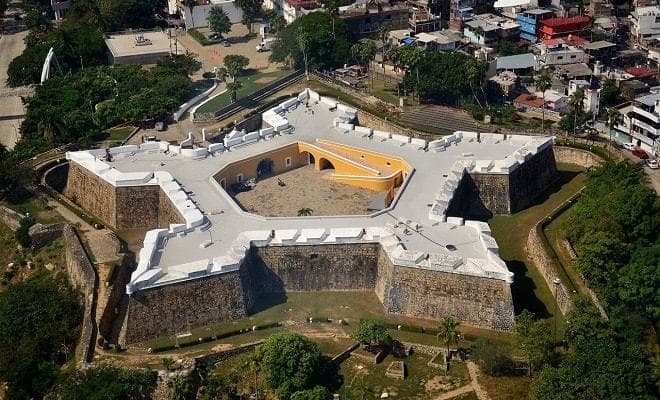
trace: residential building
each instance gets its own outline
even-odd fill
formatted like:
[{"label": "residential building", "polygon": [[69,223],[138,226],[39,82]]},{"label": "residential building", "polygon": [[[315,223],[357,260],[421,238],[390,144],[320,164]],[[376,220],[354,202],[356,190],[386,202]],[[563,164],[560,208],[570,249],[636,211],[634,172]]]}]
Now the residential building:
[{"label": "residential building", "polygon": [[320,6],[316,0],[282,0],[282,14],[284,18],[287,23],[291,23],[301,16],[305,14],[305,12],[317,9]]},{"label": "residential building", "polygon": [[522,76],[527,76],[532,75],[538,64],[535,55],[531,53],[527,53],[523,54],[509,56],[498,57],[495,62],[495,72],[498,73],[505,71],[513,72],[517,75]]},{"label": "residential building", "polygon": [[498,0],[494,2],[493,6],[497,11],[501,15],[511,19],[515,20],[518,15],[523,12],[527,10],[537,9],[539,6],[538,0]]},{"label": "residential building", "polygon": [[377,32],[378,28],[382,26],[389,30],[401,30],[409,27],[409,7],[404,3],[395,3],[382,0],[370,0],[365,3],[355,3],[349,6],[339,8],[339,17],[347,23],[353,33],[357,36],[365,36]]},{"label": "residential building", "polygon": [[579,46],[588,54],[591,60],[598,61],[605,63],[608,63],[616,53],[616,44],[606,41],[597,41],[595,42],[587,42]]},{"label": "residential building", "polygon": [[425,33],[425,32],[415,35],[416,42],[419,47],[427,51],[452,51],[459,47],[462,37],[459,33],[448,30],[440,31]]},{"label": "residential building", "polygon": [[611,16],[613,12],[613,7],[611,3],[607,0],[590,0],[588,11],[589,14],[592,18],[607,17]]},{"label": "residential building", "polygon": [[540,50],[539,62],[542,67],[568,64],[583,63],[588,62],[589,58],[587,54],[582,50],[572,46],[567,46],[563,44],[553,45],[545,45],[543,44],[539,46]]},{"label": "residential building", "polygon": [[634,99],[632,111],[624,115],[623,123],[616,128],[631,136],[634,144],[651,153],[656,155],[660,154],[660,93],[652,93]]},{"label": "residential building", "polygon": [[588,37],[590,33],[590,27],[589,29],[590,20],[588,16],[575,16],[571,17],[558,17],[541,20],[538,35],[539,39],[545,42],[548,40],[553,39],[565,38],[571,35],[575,36]]},{"label": "residential building", "polygon": [[465,26],[463,32],[464,36],[470,40],[470,42],[484,46],[491,47],[496,47],[499,40],[504,39],[518,40],[521,27],[518,24],[507,19],[490,13],[486,13],[473,16],[472,20],[465,22]]},{"label": "residential building", "polygon": [[464,23],[471,20],[474,14],[474,7],[477,0],[450,0],[449,28],[458,31],[463,31]]},{"label": "residential building", "polygon": [[420,7],[414,6],[410,7],[409,16],[409,27],[414,33],[429,32],[437,31],[441,29],[441,22],[440,15],[435,15],[426,9]]},{"label": "residential building", "polygon": [[518,77],[514,72],[508,71],[504,71],[494,76],[490,77],[487,81],[487,85],[491,88],[495,87],[501,92],[504,99],[510,99],[516,92],[516,85]]},{"label": "residential building", "polygon": [[528,41],[532,43],[536,43],[538,39],[538,33],[540,26],[540,21],[554,17],[554,13],[552,11],[544,9],[534,9],[523,11],[517,14],[516,21],[520,26],[520,38]]},{"label": "residential building", "polygon": [[63,19],[66,15],[71,4],[70,0],[51,0],[51,7],[54,13],[54,20],[59,21]]},{"label": "residential building", "polygon": [[600,88],[593,88],[589,82],[585,80],[570,80],[568,88],[568,94],[569,96],[573,95],[576,91],[581,90],[583,91],[585,97],[583,110],[586,112],[590,112],[594,114],[597,114],[599,110],[600,94]]},{"label": "residential building", "polygon": [[657,37],[660,37],[660,6],[654,5],[655,6],[641,7],[637,7],[630,15],[630,20],[631,24],[630,28],[631,32],[631,38],[637,42],[642,47],[646,48],[649,41]]}]

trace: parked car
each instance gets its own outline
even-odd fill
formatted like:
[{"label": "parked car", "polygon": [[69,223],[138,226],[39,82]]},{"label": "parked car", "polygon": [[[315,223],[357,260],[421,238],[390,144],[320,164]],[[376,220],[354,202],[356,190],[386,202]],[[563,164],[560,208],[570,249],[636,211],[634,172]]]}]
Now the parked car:
[{"label": "parked car", "polygon": [[207,37],[211,40],[216,40],[220,38],[220,35],[219,34],[214,32],[214,33],[211,34]]},{"label": "parked car", "polygon": [[645,160],[649,158],[648,154],[643,150],[641,149],[636,149],[632,151],[633,155],[643,160]]},{"label": "parked car", "polygon": [[228,40],[224,40],[222,43],[223,46],[226,47],[230,47],[230,44]]},{"label": "parked car", "polygon": [[635,150],[636,146],[632,143],[623,143],[623,147],[626,149],[631,151]]},{"label": "parked car", "polygon": [[655,159],[650,159],[646,161],[647,166],[652,169],[659,169],[660,167],[660,163]]}]

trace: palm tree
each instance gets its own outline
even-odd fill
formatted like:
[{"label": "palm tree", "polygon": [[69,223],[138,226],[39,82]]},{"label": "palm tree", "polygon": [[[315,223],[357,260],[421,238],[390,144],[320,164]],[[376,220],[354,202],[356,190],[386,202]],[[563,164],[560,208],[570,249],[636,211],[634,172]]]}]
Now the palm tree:
[{"label": "palm tree", "polygon": [[618,109],[614,108],[615,107],[610,107],[607,111],[607,125],[609,129],[609,143],[611,146],[612,140],[612,129],[621,121],[622,117],[622,116]]},{"label": "palm tree", "polygon": [[578,114],[581,114],[584,110],[584,105],[585,95],[583,89],[577,89],[570,97],[570,105],[574,116],[573,135],[574,139],[576,135],[577,121]]},{"label": "palm tree", "polygon": [[383,70],[383,74],[385,74],[385,56],[387,44],[387,38],[389,34],[389,31],[386,26],[382,25],[380,25],[377,30],[377,35],[382,44],[381,49],[382,64]]},{"label": "palm tree", "polygon": [[545,95],[546,91],[552,87],[552,81],[551,76],[547,72],[543,72],[535,81],[535,89],[542,92],[543,105],[542,110],[542,131],[544,134],[545,108],[546,104],[545,103]]},{"label": "palm tree", "polygon": [[309,80],[308,69],[308,56],[307,58],[309,39],[309,35],[305,31],[301,25],[298,30],[298,45],[300,49],[303,54],[304,63],[305,67],[305,72],[306,80]]},{"label": "palm tree", "polygon": [[313,209],[305,207],[298,210],[297,215],[300,216],[311,216],[313,213]]},{"label": "palm tree", "polygon": [[[483,28],[479,26],[479,27],[474,28],[472,31],[477,38],[478,43],[479,42],[481,37],[482,38],[486,39],[485,38],[485,32]],[[483,45],[484,44],[485,46],[485,39]],[[481,44],[480,42],[479,44]]]},{"label": "palm tree", "polygon": [[460,331],[458,330],[459,322],[452,317],[447,317],[442,319],[437,337],[441,344],[445,345],[447,350],[447,356],[449,356],[449,349],[450,345],[456,344],[459,339]]},{"label": "palm tree", "polygon": [[233,103],[237,101],[237,91],[242,87],[242,83],[234,78],[234,81],[226,85],[228,91],[229,89],[230,93],[230,102]]}]

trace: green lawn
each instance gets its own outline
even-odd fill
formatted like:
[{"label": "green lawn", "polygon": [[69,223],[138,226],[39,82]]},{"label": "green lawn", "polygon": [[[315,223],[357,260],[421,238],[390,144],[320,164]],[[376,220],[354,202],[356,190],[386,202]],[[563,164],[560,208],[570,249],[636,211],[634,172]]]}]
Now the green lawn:
[{"label": "green lawn", "polygon": [[117,127],[108,129],[104,132],[107,134],[105,140],[112,142],[123,142],[130,134],[135,128],[132,126],[123,126],[121,127]]},{"label": "green lawn", "polygon": [[[237,99],[241,99],[266,86],[292,73],[293,71],[281,70],[263,73],[257,73],[239,77],[239,81],[242,83],[242,87],[237,91]],[[217,96],[197,109],[198,113],[214,112],[230,104],[230,93],[227,91]]]},{"label": "green lawn", "polygon": [[587,179],[580,166],[565,164],[558,164],[560,179],[547,193],[537,200],[536,204],[522,211],[512,215],[497,215],[489,221],[493,235],[496,239],[500,247],[500,256],[506,261],[509,269],[515,273],[514,282],[511,287],[516,313],[528,308],[539,317],[552,319],[555,309],[554,299],[542,276],[532,262],[527,259],[525,247],[530,229],[540,220],[545,217],[561,204],[580,190]]}]

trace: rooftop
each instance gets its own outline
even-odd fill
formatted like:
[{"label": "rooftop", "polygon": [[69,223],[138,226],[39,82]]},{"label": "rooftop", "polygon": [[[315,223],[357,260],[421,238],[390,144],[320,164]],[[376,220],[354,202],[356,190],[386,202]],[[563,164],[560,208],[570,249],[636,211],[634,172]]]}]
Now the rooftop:
[{"label": "rooftop", "polygon": [[500,70],[504,69],[507,70],[522,69],[533,68],[536,64],[536,59],[533,53],[526,53],[524,54],[514,55],[510,56],[498,57],[496,61],[496,69]]},{"label": "rooftop", "polygon": [[137,32],[132,32],[110,33],[105,34],[105,42],[108,48],[114,57],[121,57],[148,54],[169,53],[170,49],[170,41],[166,33],[162,31],[147,31]]},{"label": "rooftop", "polygon": [[559,17],[542,20],[541,24],[545,26],[552,27],[560,27],[570,25],[585,25],[589,23],[589,16],[574,16],[572,17]]},{"label": "rooftop", "polygon": [[[127,288],[129,294],[143,289],[237,270],[249,246],[270,246],[345,243],[380,243],[395,264],[416,268],[435,269],[454,273],[511,281],[513,275],[497,255],[497,246],[486,223],[446,216],[446,210],[461,177],[466,172],[501,175],[509,174],[534,154],[553,144],[549,137],[481,133],[479,143],[474,132],[459,132],[431,142],[353,125],[348,121],[355,116],[356,110],[307,89],[300,94],[265,112],[262,117],[267,128],[250,133],[233,132],[225,142],[192,149],[161,142],[109,149],[111,160],[106,159],[106,149],[66,153],[68,159],[91,171],[114,186],[159,185],[185,219],[185,224],[172,224],[169,228],[147,231],[136,269]],[[393,156],[404,160],[412,167],[389,208],[368,215],[293,217],[263,217],[243,211],[213,178],[215,173],[232,163],[296,143],[311,148],[328,142]],[[445,247],[450,244],[457,249],[451,252]]]},{"label": "rooftop", "polygon": [[643,104],[649,106],[649,107],[654,106],[657,101],[660,101],[660,93],[653,93],[655,94],[650,94],[643,96],[635,98],[635,101]]}]

